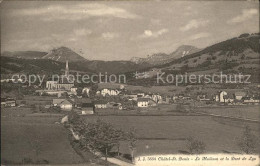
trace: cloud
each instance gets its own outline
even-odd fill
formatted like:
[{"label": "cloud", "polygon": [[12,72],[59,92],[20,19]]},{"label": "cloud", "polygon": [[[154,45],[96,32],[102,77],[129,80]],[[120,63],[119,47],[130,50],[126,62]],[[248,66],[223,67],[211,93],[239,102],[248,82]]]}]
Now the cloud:
[{"label": "cloud", "polygon": [[189,6],[185,7],[183,14],[184,15],[189,16],[198,14],[198,11],[194,8],[190,7],[192,6]]},{"label": "cloud", "polygon": [[204,20],[200,19],[198,20],[194,19],[190,21],[185,25],[186,26],[180,28],[180,30],[184,32],[192,29],[196,29],[203,26],[207,25],[209,22],[209,20]]},{"label": "cloud", "polygon": [[42,19],[46,21],[61,20],[79,20],[91,17],[109,16],[118,18],[131,19],[137,18],[138,16],[125,10],[126,9],[116,7],[112,7],[107,5],[101,4],[90,3],[88,4],[72,5],[68,6],[56,5],[52,5],[44,7],[36,8],[18,9],[13,11],[12,14],[14,16],[42,16]]},{"label": "cloud", "polygon": [[145,30],[143,34],[138,37],[140,38],[145,38],[154,37],[155,38],[160,36],[168,32],[168,29],[164,29],[166,28],[159,30],[155,32],[153,32],[150,30]]},{"label": "cloud", "polygon": [[260,12],[256,9],[244,9],[242,12],[242,14],[235,17],[230,20],[228,20],[228,22],[229,24],[238,23],[242,22],[251,18],[255,15],[256,15]]},{"label": "cloud", "polygon": [[72,32],[77,36],[83,36],[88,35],[92,33],[92,31],[87,29],[76,29]]},{"label": "cloud", "polygon": [[151,20],[151,24],[156,25],[161,25],[161,20],[152,18]]},{"label": "cloud", "polygon": [[118,35],[120,34],[108,32],[104,32],[106,33],[102,33],[102,38],[107,39],[105,40],[110,40],[115,38],[120,36]]},{"label": "cloud", "polygon": [[203,33],[198,33],[191,36],[190,35],[190,40],[196,40],[201,38],[205,38],[211,36],[211,34],[210,33],[202,32]]}]

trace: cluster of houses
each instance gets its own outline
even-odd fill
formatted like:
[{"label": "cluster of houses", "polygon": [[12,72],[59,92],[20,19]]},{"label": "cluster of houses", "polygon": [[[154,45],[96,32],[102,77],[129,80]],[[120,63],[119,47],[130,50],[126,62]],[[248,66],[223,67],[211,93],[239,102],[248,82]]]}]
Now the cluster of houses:
[{"label": "cluster of houses", "polygon": [[77,98],[73,99],[57,98],[58,99],[53,99],[51,107],[57,107],[61,109],[63,111],[69,111],[73,110],[79,114],[86,115],[94,114],[96,108],[97,109],[101,109],[112,108],[120,110],[124,109],[123,108],[121,103],[111,102],[106,102],[102,100],[96,101],[91,101],[91,100],[87,98],[83,98],[79,99]]},{"label": "cluster of houses", "polygon": [[252,95],[247,94],[246,92],[241,92],[243,91],[232,93],[228,93],[225,91],[221,91],[215,96],[215,100],[216,102],[225,103],[237,103],[254,104],[258,104],[260,101],[260,96]]},{"label": "cluster of houses", "polygon": [[13,98],[1,98],[1,108],[6,107],[15,107],[16,105],[16,100]]}]

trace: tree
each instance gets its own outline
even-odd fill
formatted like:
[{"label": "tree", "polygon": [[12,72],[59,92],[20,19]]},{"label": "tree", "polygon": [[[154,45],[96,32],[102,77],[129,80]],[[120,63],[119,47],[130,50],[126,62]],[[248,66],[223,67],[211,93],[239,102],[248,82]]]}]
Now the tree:
[{"label": "tree", "polygon": [[251,128],[249,126],[245,126],[245,128],[242,136],[240,141],[239,141],[238,145],[242,151],[246,153],[247,154],[253,153],[255,150],[257,140],[256,136],[252,133]]},{"label": "tree", "polygon": [[187,138],[187,142],[186,146],[190,154],[195,154],[193,153],[197,154],[200,154],[204,152],[206,147],[206,146],[203,142],[196,139],[192,137],[188,137],[190,138]]},{"label": "tree", "polygon": [[129,146],[130,152],[131,150],[131,155],[132,163],[134,163],[134,152],[136,148],[137,139],[136,130],[135,128],[131,128],[129,132],[127,134],[127,138]]},{"label": "tree", "polygon": [[80,141],[81,147],[86,150],[98,151],[103,153],[105,156],[106,162],[107,160],[108,154],[114,146],[118,146],[120,145],[119,141],[123,138],[123,132],[120,130],[114,128],[113,126],[98,119],[95,123],[80,123],[76,128],[74,127],[76,133],[80,135],[82,139]]},{"label": "tree", "polygon": [[116,130],[115,131],[116,144],[117,150],[117,154],[119,157],[120,153],[120,141],[124,140],[125,137],[125,133],[120,129]]},{"label": "tree", "polygon": [[82,89],[82,87],[78,87],[76,91],[77,92],[77,96],[81,96],[82,94],[83,87]]}]

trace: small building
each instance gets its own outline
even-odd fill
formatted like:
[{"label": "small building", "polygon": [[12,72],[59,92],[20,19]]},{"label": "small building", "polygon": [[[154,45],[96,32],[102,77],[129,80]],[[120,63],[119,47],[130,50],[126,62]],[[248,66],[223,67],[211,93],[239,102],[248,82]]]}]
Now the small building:
[{"label": "small building", "polygon": [[119,94],[121,91],[117,89],[113,89],[105,88],[103,89],[99,92],[98,90],[97,94],[101,94],[102,96],[106,96],[106,95],[110,96],[114,96],[119,95]]},{"label": "small building", "polygon": [[224,96],[223,95],[224,101],[224,103],[232,103],[236,100],[235,99],[233,94],[228,94]]},{"label": "small building", "polygon": [[74,87],[74,86],[70,88],[70,90],[73,95],[77,95],[77,87]]},{"label": "small building", "polygon": [[197,100],[202,101],[210,101],[210,99],[206,96],[208,95],[202,94],[204,95],[199,95],[197,96]]},{"label": "small building", "polygon": [[148,107],[148,104],[150,99],[148,98],[138,98],[137,101],[137,106],[140,107]]},{"label": "small building", "polygon": [[59,106],[61,109],[62,110],[67,111],[71,111],[73,108],[73,101],[71,100],[66,100],[62,101],[59,105]]},{"label": "small building", "polygon": [[95,105],[95,109],[96,108],[102,109],[107,108],[107,102],[102,100],[98,101],[96,101],[94,105]]},{"label": "small building", "polygon": [[86,87],[85,86],[82,90],[82,94],[87,94],[85,95],[89,96],[90,88]]},{"label": "small building", "polygon": [[60,107],[61,109],[62,110],[67,111],[71,111],[73,107],[74,103],[74,101],[69,99],[63,99],[57,98],[59,99],[53,99],[53,104],[52,102],[53,106]]},{"label": "small building", "polygon": [[227,92],[223,91],[221,91],[221,93],[220,91],[218,95],[219,95],[218,99],[219,97],[219,102],[224,102],[222,103],[226,102],[226,97],[224,99],[224,95],[225,96],[227,96]]},{"label": "small building", "polygon": [[157,103],[158,103],[162,100],[162,96],[158,94],[153,94],[152,96],[152,100],[153,100]]},{"label": "small building", "polygon": [[82,103],[81,107],[82,115],[87,115],[94,114],[95,107],[93,103],[91,102],[84,102],[86,103]]},{"label": "small building", "polygon": [[242,98],[246,96],[246,93],[244,92],[235,92],[234,96],[236,100],[242,100]]}]

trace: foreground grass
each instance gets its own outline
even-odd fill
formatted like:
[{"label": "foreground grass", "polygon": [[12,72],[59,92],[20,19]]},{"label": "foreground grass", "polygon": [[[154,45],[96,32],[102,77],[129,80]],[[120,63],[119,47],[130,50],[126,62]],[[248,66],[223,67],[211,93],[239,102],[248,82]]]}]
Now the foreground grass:
[{"label": "foreground grass", "polygon": [[[204,142],[207,145],[205,153],[242,153],[242,152],[237,145],[238,140],[241,138],[245,123],[252,128],[255,135],[259,136],[259,123],[251,123],[243,121],[236,121],[228,119],[216,118],[208,116],[99,116],[83,117],[87,122],[92,122],[99,118],[106,122],[108,122],[117,127],[127,131],[132,127],[136,128],[139,139],[136,153],[137,155],[160,154],[175,154],[187,151],[185,144],[185,141],[190,135]],[[120,152],[123,154],[129,154],[129,149],[126,141],[122,143]]]}]

